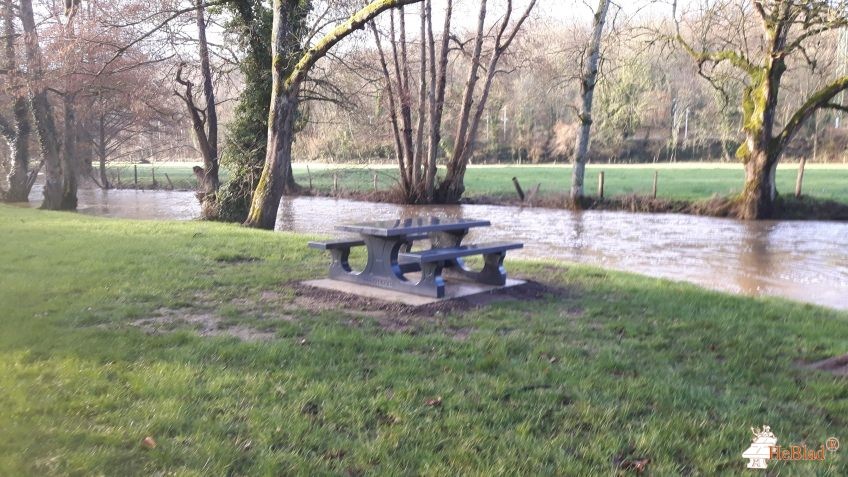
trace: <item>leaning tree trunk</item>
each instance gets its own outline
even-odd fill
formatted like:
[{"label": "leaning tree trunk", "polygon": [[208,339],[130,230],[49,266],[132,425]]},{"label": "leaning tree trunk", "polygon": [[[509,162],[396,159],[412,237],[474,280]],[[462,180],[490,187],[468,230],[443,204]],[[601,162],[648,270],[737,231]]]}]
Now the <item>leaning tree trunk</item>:
[{"label": "leaning tree trunk", "polygon": [[249,226],[266,229],[273,229],[276,223],[277,211],[281,200],[287,188],[293,185],[293,181],[291,165],[291,150],[294,137],[294,121],[298,103],[297,99],[298,91],[294,91],[289,94],[279,96],[276,104],[269,119],[268,152],[261,177],[254,194],[251,209],[245,224]]},{"label": "leaning tree trunk", "polygon": [[585,67],[581,80],[581,109],[578,115],[580,125],[573,163],[570,198],[573,205],[578,206],[583,198],[584,194],[584,183],[585,171],[588,155],[592,122],[592,114],[594,93],[597,82],[601,52],[600,50],[603,31],[609,6],[611,0],[600,0],[595,14],[592,38],[587,50],[587,57],[585,61]]}]

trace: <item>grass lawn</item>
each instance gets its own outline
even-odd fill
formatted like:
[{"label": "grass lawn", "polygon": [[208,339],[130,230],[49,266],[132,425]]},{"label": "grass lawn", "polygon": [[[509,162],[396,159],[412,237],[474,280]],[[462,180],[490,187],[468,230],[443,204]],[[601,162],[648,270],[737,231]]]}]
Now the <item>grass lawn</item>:
[{"label": "grass lawn", "polygon": [[[798,365],[848,352],[848,314],[774,299],[751,299],[707,291],[689,285],[562,263],[507,261],[513,274],[540,280],[559,291],[534,301],[505,301],[462,313],[448,312],[431,317],[388,316],[302,302],[287,283],[323,275],[327,257],[306,249],[307,236],[256,231],[215,223],[123,221],[0,206],[0,475],[477,475],[612,475],[645,458],[649,475],[739,475],[746,465],[740,455],[750,442],[750,426],[770,425],[782,445],[805,442],[816,448],[832,435],[848,444],[848,380]],[[770,474],[848,476],[848,448],[820,462],[770,462]],[[267,340],[250,343],[228,335],[203,337],[194,330],[200,318],[215,319],[219,328],[262,331]],[[170,321],[165,332],[149,334],[131,323],[163,316],[184,317],[187,322]],[[152,450],[141,443],[148,435],[158,443]]]}]

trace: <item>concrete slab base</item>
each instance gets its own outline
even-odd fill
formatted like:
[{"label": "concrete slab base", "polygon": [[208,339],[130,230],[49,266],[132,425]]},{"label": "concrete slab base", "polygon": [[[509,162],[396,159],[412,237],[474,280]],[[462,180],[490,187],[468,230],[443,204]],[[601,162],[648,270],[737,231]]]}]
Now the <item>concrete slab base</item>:
[{"label": "concrete slab base", "polygon": [[524,280],[508,279],[503,287],[458,280],[445,281],[445,298],[432,298],[364,285],[330,279],[320,279],[301,282],[302,284],[322,289],[336,291],[393,303],[398,303],[411,306],[419,306],[482,294],[526,284]]}]

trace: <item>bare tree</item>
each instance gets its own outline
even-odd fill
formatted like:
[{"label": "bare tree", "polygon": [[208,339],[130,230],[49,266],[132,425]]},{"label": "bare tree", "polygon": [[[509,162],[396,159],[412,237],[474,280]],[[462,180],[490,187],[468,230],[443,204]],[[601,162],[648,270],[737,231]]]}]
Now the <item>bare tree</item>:
[{"label": "bare tree", "polygon": [[599,0],[594,16],[592,35],[586,50],[580,84],[581,90],[580,110],[578,114],[579,129],[573,161],[570,197],[572,204],[577,206],[583,198],[585,169],[588,157],[591,130],[593,121],[592,116],[592,111],[595,89],[597,82],[601,52],[601,43],[607,15],[611,2],[610,0]]},{"label": "bare tree", "polygon": [[[782,122],[778,116],[781,86],[785,75],[792,61],[815,62],[807,53],[809,45],[828,32],[848,26],[848,3],[842,0],[754,0],[749,13],[759,21],[759,36],[756,49],[750,47],[744,20],[742,30],[726,39],[723,47],[716,49],[705,43],[701,48],[685,38],[676,13],[677,1],[673,3],[675,23],[677,27],[676,40],[697,63],[700,73],[709,79],[718,66],[727,64],[744,73],[747,83],[742,97],[743,129],[746,138],[736,154],[745,166],[745,183],[738,205],[738,216],[743,219],[761,219],[770,217],[774,212],[776,193],[775,178],[777,165],[786,147],[802,126],[817,110],[827,108],[847,110],[845,106],[833,100],[848,87],[848,76],[837,77],[818,90],[808,95],[796,109]],[[729,14],[727,4],[719,3],[706,12],[702,19],[709,27]]]},{"label": "bare tree", "polygon": [[178,68],[175,80],[184,87],[184,91],[175,91],[176,95],[181,98],[187,107],[195,137],[198,143],[204,166],[201,171],[196,171],[200,187],[198,194],[202,207],[201,215],[205,218],[212,218],[216,215],[215,194],[219,187],[218,126],[216,99],[210,62],[209,45],[207,40],[205,12],[206,0],[195,0],[196,10],[195,14],[198,33],[198,44],[205,106],[201,108],[196,105],[194,97],[193,84],[187,79],[182,77],[183,65]]},{"label": "bare tree", "polygon": [[[431,2],[425,2],[420,12],[419,73],[419,86],[417,98],[417,121],[412,120],[413,99],[414,95],[410,87],[410,63],[407,47],[405,21],[401,10],[398,23],[399,36],[395,34],[395,19],[391,16],[389,37],[392,47],[391,57],[394,71],[392,76],[377,26],[372,26],[384,80],[401,179],[400,184],[405,200],[410,203],[427,202],[457,202],[463,193],[465,169],[475,150],[480,122],[502,57],[537,3],[533,0],[513,23],[513,1],[507,1],[506,11],[494,27],[495,34],[490,39],[486,23],[488,12],[488,1],[481,0],[475,37],[470,40],[474,45],[468,61],[467,80],[455,125],[456,131],[453,151],[449,154],[445,179],[436,187],[436,171],[442,133],[448,62],[450,47],[453,1],[448,1],[440,45],[437,47],[432,25]],[[430,125],[426,144],[424,138],[426,121]],[[485,48],[487,39],[492,41],[488,52]],[[483,85],[478,85],[483,70]]]},{"label": "bare tree", "polygon": [[485,34],[486,0],[481,0],[477,33],[474,50],[461,106],[461,111],[457,124],[454,149],[447,164],[446,174],[439,186],[436,196],[437,201],[448,203],[457,202],[465,191],[464,178],[467,165],[474,152],[480,123],[501,58],[513,42],[521,27],[528,18],[537,1],[531,0],[521,16],[511,26],[511,19],[513,12],[513,0],[507,0],[506,11],[497,27],[493,45],[485,72],[485,78],[476,102],[477,106],[472,116],[472,107],[475,101],[475,94],[480,66],[483,38]]}]

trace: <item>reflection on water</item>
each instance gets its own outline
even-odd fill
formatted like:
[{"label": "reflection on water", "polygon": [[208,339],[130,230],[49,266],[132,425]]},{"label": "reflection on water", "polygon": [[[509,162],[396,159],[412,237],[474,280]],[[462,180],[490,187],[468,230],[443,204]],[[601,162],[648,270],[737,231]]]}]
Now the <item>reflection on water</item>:
[{"label": "reflection on water", "polygon": [[[511,252],[510,256],[568,260],[614,268],[653,276],[687,281],[715,289],[755,295],[774,295],[848,310],[848,224],[829,222],[751,222],[669,214],[642,214],[619,212],[573,212],[559,210],[478,205],[446,206],[403,206],[391,204],[376,204],[326,198],[302,198],[283,199],[276,229],[333,236],[335,224],[413,216],[438,215],[491,220],[492,227],[472,230],[469,240],[515,240],[525,242],[524,250]],[[193,219],[200,213],[197,201],[191,192],[143,191],[87,191],[80,192],[80,212],[94,215],[146,219]],[[35,190],[31,197],[41,197]]]}]

